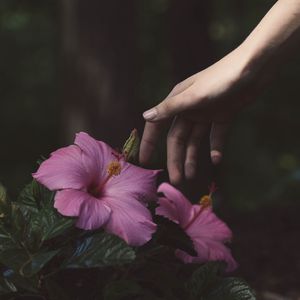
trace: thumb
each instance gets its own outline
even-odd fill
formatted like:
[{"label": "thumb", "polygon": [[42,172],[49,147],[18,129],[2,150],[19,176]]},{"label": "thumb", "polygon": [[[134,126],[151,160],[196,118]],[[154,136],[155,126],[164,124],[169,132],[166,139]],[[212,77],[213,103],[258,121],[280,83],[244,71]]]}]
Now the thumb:
[{"label": "thumb", "polygon": [[143,116],[146,121],[154,122],[168,119],[180,113],[185,111],[188,107],[189,100],[191,97],[188,89],[180,94],[170,97],[167,98],[159,104],[143,113]]}]

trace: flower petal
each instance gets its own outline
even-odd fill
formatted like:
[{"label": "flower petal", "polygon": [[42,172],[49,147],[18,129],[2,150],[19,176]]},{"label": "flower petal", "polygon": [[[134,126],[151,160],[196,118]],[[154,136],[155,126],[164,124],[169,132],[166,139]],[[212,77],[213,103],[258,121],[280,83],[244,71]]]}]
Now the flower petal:
[{"label": "flower petal", "polygon": [[[215,241],[226,242],[230,241],[232,238],[232,233],[228,226],[221,220],[214,213],[211,208],[206,208],[202,210],[199,216],[195,218],[195,219],[191,224],[186,230],[187,234],[193,239],[200,239],[207,238]],[[197,215],[202,206],[196,205],[192,205],[192,214],[193,216]]]},{"label": "flower petal", "polygon": [[87,133],[81,132],[77,134],[74,143],[79,146],[83,153],[82,154],[83,163],[85,166],[87,171],[93,178],[95,183],[99,183],[106,178],[107,174],[107,167],[110,162],[117,158],[111,153],[117,153],[111,147],[103,142],[98,141],[87,134]]},{"label": "flower petal", "polygon": [[232,233],[228,226],[214,214],[211,208],[206,208],[199,213],[201,206],[197,205],[193,205],[192,210],[192,217],[197,216],[186,230],[186,232],[192,239],[197,253],[197,257],[193,257],[181,250],[176,250],[176,256],[186,263],[202,263],[208,261],[224,261],[227,263],[227,267],[226,271],[233,271],[237,266],[237,264],[233,258],[230,249],[225,246],[223,242],[229,241],[232,237]]},{"label": "flower petal", "polygon": [[110,207],[105,204],[104,201],[98,199],[86,194],[88,196],[85,201],[81,207],[80,214],[76,224],[77,227],[82,229],[89,230],[94,230],[99,228],[107,223],[111,215],[111,211]]},{"label": "flower petal", "polygon": [[87,183],[90,178],[84,167],[82,163],[81,154],[81,149],[74,145],[73,145],[56,150],[51,154],[50,158],[44,161],[40,166],[36,173],[31,175],[39,182],[44,185],[51,190],[68,189],[66,188],[80,189],[86,186]]},{"label": "flower petal", "polygon": [[120,161],[122,168],[121,173],[117,176],[112,177],[105,185],[104,194],[109,197],[122,199],[125,198],[134,198],[145,203],[157,199],[156,188],[156,183],[159,170],[150,170],[139,167],[123,161]]},{"label": "flower petal", "polygon": [[189,220],[191,219],[191,215],[192,205],[186,197],[178,190],[169,184],[167,183],[162,183],[158,189],[158,193],[163,193],[166,200],[159,200],[160,206],[156,209],[156,213],[171,219],[172,221],[176,221],[183,227],[188,224]]},{"label": "flower petal", "polygon": [[136,200],[131,198],[124,198],[118,199],[114,198],[110,198],[105,201],[112,211],[111,217],[104,227],[109,232],[118,236],[124,240],[130,245],[135,246],[140,246],[144,244],[150,240],[152,236],[156,229],[156,224],[152,223],[152,218],[149,210],[142,204]]},{"label": "flower petal", "polygon": [[168,199],[164,197],[160,197],[158,201],[159,206],[157,207],[155,211],[156,215],[162,216],[169,219],[170,220],[177,224],[179,223],[179,219],[178,212],[175,205]]},{"label": "flower petal", "polygon": [[76,225],[79,228],[89,230],[93,230],[99,228],[106,223],[111,213],[111,209],[102,201],[95,198],[84,191],[70,190],[57,191],[55,198],[55,202],[54,206],[62,215],[69,216],[78,216],[78,219]]},{"label": "flower petal", "polygon": [[72,189],[67,189],[60,191],[56,192],[56,193],[54,201],[54,206],[58,211],[61,214],[65,216],[75,217],[79,216],[82,203],[85,201],[85,193]]},{"label": "flower petal", "polygon": [[232,256],[230,249],[226,247],[223,243],[220,242],[210,241],[200,243],[196,243],[195,249],[198,255],[197,257],[192,256],[183,251],[178,249],[175,251],[175,255],[185,263],[204,263],[208,261],[222,261],[226,262],[227,266],[226,268],[226,272],[231,272],[236,269],[238,265]]}]

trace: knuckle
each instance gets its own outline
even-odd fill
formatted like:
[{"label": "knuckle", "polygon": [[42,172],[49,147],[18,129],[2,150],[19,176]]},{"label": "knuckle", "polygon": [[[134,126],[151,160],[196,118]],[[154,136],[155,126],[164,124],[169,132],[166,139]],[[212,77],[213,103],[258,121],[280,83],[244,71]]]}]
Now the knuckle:
[{"label": "knuckle", "polygon": [[168,134],[168,138],[167,139],[168,143],[173,144],[177,144],[181,145],[185,144],[186,141],[184,135],[180,133],[172,133],[172,132]]}]

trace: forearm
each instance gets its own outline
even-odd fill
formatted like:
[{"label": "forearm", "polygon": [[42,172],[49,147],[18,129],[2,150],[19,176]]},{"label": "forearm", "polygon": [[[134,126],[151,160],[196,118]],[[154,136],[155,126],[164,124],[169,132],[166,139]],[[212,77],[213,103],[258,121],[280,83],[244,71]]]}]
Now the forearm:
[{"label": "forearm", "polygon": [[289,51],[298,47],[300,48],[300,0],[279,0],[271,9],[236,51],[238,52],[241,58],[242,70],[245,74],[251,74],[252,72],[255,77],[258,73],[262,73],[262,76],[267,75],[266,73],[269,72],[275,67],[281,64],[281,62],[289,56]]}]

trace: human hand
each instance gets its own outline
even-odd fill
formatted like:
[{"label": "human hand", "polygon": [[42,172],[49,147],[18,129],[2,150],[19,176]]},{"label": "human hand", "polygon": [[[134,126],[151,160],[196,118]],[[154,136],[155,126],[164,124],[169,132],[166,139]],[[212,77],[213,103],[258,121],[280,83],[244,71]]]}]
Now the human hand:
[{"label": "human hand", "polygon": [[192,76],[175,86],[167,98],[155,107],[145,112],[143,116],[147,122],[146,123],[141,143],[140,154],[140,164],[147,165],[155,149],[162,128],[168,124],[168,120],[173,120],[167,139],[167,165],[171,183],[176,185],[180,183],[183,178],[190,179],[195,176],[197,168],[198,154],[201,140],[207,131],[210,130],[210,151],[212,162],[217,165],[222,159],[222,154],[226,133],[233,116],[247,103],[252,99],[255,90],[251,74],[247,70],[241,50],[237,49],[210,67]]},{"label": "human hand", "polygon": [[246,104],[255,98],[256,92],[273,76],[274,70],[290,57],[290,51],[299,47],[300,35],[300,0],[278,0],[252,32],[240,46],[222,59],[210,67],[194,75],[175,86],[167,98],[154,108],[145,112],[144,116],[146,123],[140,149],[140,164],[147,164],[155,148],[161,129],[168,121],[174,119],[167,138],[167,164],[171,183],[178,184],[184,177],[188,179],[194,177],[197,168],[198,154],[201,139],[206,131],[210,129],[210,145],[212,162],[216,164],[221,161],[224,142],[227,129],[234,115]]}]

